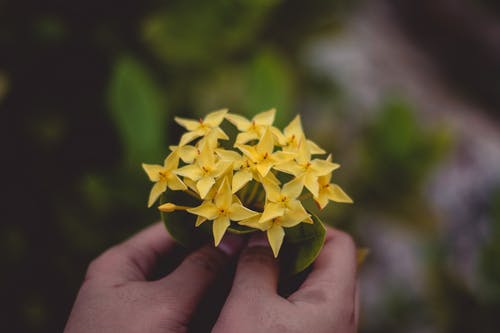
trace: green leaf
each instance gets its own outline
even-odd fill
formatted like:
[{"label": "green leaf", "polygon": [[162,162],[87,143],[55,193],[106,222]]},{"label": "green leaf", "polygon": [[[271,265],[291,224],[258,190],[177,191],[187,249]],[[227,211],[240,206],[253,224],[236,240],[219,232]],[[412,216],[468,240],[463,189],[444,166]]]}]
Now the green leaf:
[{"label": "green leaf", "polygon": [[311,214],[314,224],[302,223],[292,228],[285,228],[285,241],[279,255],[282,275],[289,276],[301,272],[314,262],[322,248],[325,240],[326,230],[322,222],[316,215]]},{"label": "green leaf", "polygon": [[113,71],[109,87],[109,102],[111,114],[120,136],[129,166],[136,167],[142,162],[150,162],[157,161],[164,155],[166,144],[165,135],[167,111],[164,98],[149,72],[141,63],[131,57],[123,57],[118,60]]},{"label": "green leaf", "polygon": [[257,54],[247,69],[247,76],[244,114],[250,117],[260,112],[273,108],[277,109],[275,125],[284,126],[293,118],[291,109],[292,103],[294,83],[294,76],[287,65],[284,57],[275,52],[268,51],[264,51]]},{"label": "green leaf", "polygon": [[[161,217],[169,234],[179,243],[186,248],[193,248],[198,246],[203,243],[205,243],[212,237],[211,228],[211,223],[206,222],[198,227],[195,226],[195,219],[193,215],[180,211],[173,213],[167,213],[161,212]],[[161,204],[168,202],[167,195],[163,194],[160,199]]]}]

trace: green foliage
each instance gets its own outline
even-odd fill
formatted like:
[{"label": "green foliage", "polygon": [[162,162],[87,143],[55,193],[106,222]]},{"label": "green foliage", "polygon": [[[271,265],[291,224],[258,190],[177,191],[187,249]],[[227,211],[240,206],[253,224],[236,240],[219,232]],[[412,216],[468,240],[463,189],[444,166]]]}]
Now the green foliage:
[{"label": "green foliage", "polygon": [[217,0],[215,1],[179,1],[171,3],[166,9],[152,15],[144,20],[143,29],[143,35],[146,42],[157,57],[170,65],[201,67],[220,62],[225,59],[228,55],[233,54],[253,41],[260,30],[269,12],[275,7],[279,0],[265,1],[231,1]]},{"label": "green foliage", "polygon": [[286,276],[296,274],[303,271],[312,264],[317,257],[325,241],[326,231],[322,221],[315,215],[311,214],[314,224],[301,223],[295,227],[289,228],[285,228],[285,240],[279,256],[281,267],[281,274]]},{"label": "green foliage", "polygon": [[109,102],[111,114],[120,136],[128,164],[135,169],[142,161],[156,161],[165,152],[166,142],[166,118],[168,114],[165,105],[165,94],[160,91],[147,69],[136,59],[129,57],[122,57],[117,60],[112,75],[109,86]]},{"label": "green foliage", "polygon": [[286,59],[278,53],[269,50],[258,53],[252,60],[247,68],[246,75],[246,82],[243,112],[248,116],[252,116],[256,113],[275,107],[278,111],[275,123],[281,127],[287,124],[285,123],[293,118],[292,106],[294,83],[294,77],[286,63]]},{"label": "green foliage", "polygon": [[394,200],[400,203],[419,192],[422,182],[436,164],[445,154],[450,144],[450,140],[448,132],[442,129],[427,129],[416,120],[413,108],[408,102],[397,98],[390,98],[383,106],[374,123],[367,128],[362,154],[362,181],[365,186],[362,195],[368,197],[374,203],[384,202],[396,206]]}]

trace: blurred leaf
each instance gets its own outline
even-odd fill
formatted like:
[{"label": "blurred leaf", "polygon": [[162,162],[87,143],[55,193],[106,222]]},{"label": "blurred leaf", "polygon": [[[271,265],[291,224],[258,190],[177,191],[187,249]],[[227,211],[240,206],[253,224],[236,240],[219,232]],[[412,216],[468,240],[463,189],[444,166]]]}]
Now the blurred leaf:
[{"label": "blurred leaf", "polygon": [[171,4],[167,10],[158,12],[144,20],[143,29],[143,35],[146,42],[157,56],[169,64],[195,66],[201,66],[208,63],[221,62],[227,54],[232,53],[250,43],[259,31],[266,16],[280,0],[264,1],[231,1],[217,0],[215,1],[181,1]]},{"label": "blurred leaf", "polygon": [[284,126],[293,118],[292,101],[294,85],[294,76],[286,64],[286,60],[277,53],[269,51],[264,51],[257,54],[247,69],[246,95],[244,97],[244,113],[250,117],[262,111],[275,107],[277,110],[276,121],[276,125],[280,126]]},{"label": "blurred leaf", "polygon": [[[178,243],[187,248],[193,248],[209,240],[211,236],[211,222],[206,222],[198,227],[195,226],[195,218],[191,215],[185,212],[179,211],[174,214],[161,212],[161,217],[169,233]],[[168,202],[167,195],[161,195],[161,204]]]},{"label": "blurred leaf", "polygon": [[141,162],[157,161],[165,154],[167,145],[165,138],[166,118],[168,114],[165,105],[165,100],[146,68],[140,62],[129,57],[123,57],[118,60],[115,66],[110,83],[109,92],[110,111],[121,138],[129,165],[134,168],[139,166]]},{"label": "blurred leaf", "polygon": [[322,221],[316,215],[311,214],[314,224],[302,223],[292,228],[285,228],[285,240],[280,252],[279,256],[281,267],[281,273],[285,276],[292,275],[301,272],[314,262],[321,250],[325,241],[326,231]]}]

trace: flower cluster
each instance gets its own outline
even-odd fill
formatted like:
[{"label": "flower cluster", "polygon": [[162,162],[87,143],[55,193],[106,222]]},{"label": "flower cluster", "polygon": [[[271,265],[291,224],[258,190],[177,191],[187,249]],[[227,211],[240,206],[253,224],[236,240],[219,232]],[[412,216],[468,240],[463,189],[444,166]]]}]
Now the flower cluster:
[{"label": "flower cluster", "polygon": [[[250,120],[224,109],[210,113],[204,119],[194,120],[176,117],[175,121],[187,130],[182,136],[178,145],[170,147],[171,152],[166,158],[163,165],[142,164],[151,182],[155,183],[151,190],[148,206],[152,206],[162,193],[169,189],[175,191],[183,191],[202,201],[199,206],[189,207],[168,203],[158,206],[162,212],[172,212],[176,210],[184,210],[196,216],[196,227],[207,221],[213,221],[212,230],[216,247],[232,223],[255,230],[265,231],[274,255],[277,257],[285,235],[284,228],[294,227],[301,223],[314,223],[301,201],[306,197],[312,197],[321,210],[331,201],[350,203],[353,202],[338,185],[330,183],[332,172],[340,166],[332,162],[330,154],[325,160],[313,155],[324,155],[325,151],[304,135],[300,117],[295,117],[283,131],[273,126],[276,110],[272,109],[258,114]],[[224,120],[230,121],[239,131],[232,146],[226,141],[230,139],[220,126]],[[222,147],[221,142],[227,142],[227,148]]]}]

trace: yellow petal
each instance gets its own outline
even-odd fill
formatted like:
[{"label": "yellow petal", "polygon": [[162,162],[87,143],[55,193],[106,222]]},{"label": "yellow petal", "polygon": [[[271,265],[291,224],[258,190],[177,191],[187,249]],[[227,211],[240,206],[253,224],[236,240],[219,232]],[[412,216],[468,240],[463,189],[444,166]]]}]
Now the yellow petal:
[{"label": "yellow petal", "polygon": [[285,213],[285,208],[280,204],[269,202],[265,204],[264,211],[262,214],[260,218],[259,223],[263,223],[267,221],[271,220],[277,217],[283,216]]},{"label": "yellow petal", "polygon": [[224,178],[216,194],[215,199],[215,204],[218,208],[219,209],[223,209],[227,211],[230,209],[232,201],[232,192],[228,181],[226,176],[226,178]]},{"label": "yellow petal", "polygon": [[164,181],[160,181],[156,183],[155,183],[152,188],[150,192],[150,194],[148,202],[148,207],[151,207],[161,194],[165,191],[167,187],[167,183]]},{"label": "yellow petal", "polygon": [[187,165],[175,171],[175,174],[194,180],[192,181],[197,181],[202,177],[203,173],[202,169],[199,166],[195,165]]},{"label": "yellow petal", "polygon": [[176,169],[178,166],[179,161],[179,157],[177,153],[176,152],[172,152],[165,158],[164,163],[164,169],[170,171]]},{"label": "yellow petal", "polygon": [[288,204],[289,208],[285,214],[281,219],[281,224],[285,227],[292,227],[304,221],[310,217],[310,216],[307,212],[302,205],[300,201],[295,200]]},{"label": "yellow petal", "polygon": [[186,186],[181,180],[178,176],[172,174],[168,179],[168,186],[170,189],[175,191],[180,190],[186,190],[187,188]]},{"label": "yellow petal", "polygon": [[188,212],[195,215],[201,216],[209,220],[211,220],[215,219],[218,215],[218,210],[214,204],[212,202],[208,201],[204,201],[201,205],[193,208],[187,209]]},{"label": "yellow petal", "polygon": [[293,137],[294,135],[296,140],[301,140],[304,135],[300,116],[298,114],[284,129],[284,133],[287,138]]},{"label": "yellow petal", "polygon": [[295,178],[289,182],[284,185],[282,191],[281,191],[283,196],[284,194],[287,198],[291,199],[294,199],[298,197],[302,192],[304,184],[302,180],[297,178]]},{"label": "yellow petal", "polygon": [[259,161],[260,156],[257,152],[255,148],[256,147],[245,145],[237,145],[236,147],[246,156],[254,163]]},{"label": "yellow petal", "polygon": [[204,119],[203,123],[211,127],[216,127],[220,125],[224,119],[228,111],[227,109],[220,109],[222,110],[215,111],[208,114]]},{"label": "yellow petal", "polygon": [[315,202],[316,202],[320,209],[324,209],[327,205],[329,202],[328,194],[327,191],[323,190],[320,190],[318,196],[316,197],[314,197]]},{"label": "yellow petal", "polygon": [[182,161],[189,164],[193,162],[196,157],[198,156],[199,152],[197,148],[193,146],[189,145],[184,145],[186,146],[171,146],[169,147],[172,151],[177,152],[178,155]]},{"label": "yellow petal", "polygon": [[255,216],[259,215],[259,213],[251,210],[238,203],[233,203],[231,206],[230,210],[230,214],[229,216],[231,220],[235,221],[239,221],[251,218]]},{"label": "yellow petal", "polygon": [[196,227],[200,226],[201,224],[207,220],[205,217],[201,216],[197,216],[197,218],[195,224]]},{"label": "yellow petal", "polygon": [[274,202],[278,202],[281,198],[281,190],[279,186],[273,182],[268,181],[268,178],[264,178],[262,183],[266,193],[266,197],[268,201]]},{"label": "yellow petal", "polygon": [[230,113],[226,115],[226,119],[230,122],[235,126],[236,126],[239,131],[247,131],[250,126],[251,126],[251,122],[249,120],[242,116]]},{"label": "yellow petal", "polygon": [[160,165],[152,164],[147,164],[143,163],[142,166],[144,170],[148,176],[151,181],[155,182],[159,181],[160,178],[159,173],[164,171],[164,167]]},{"label": "yellow petal", "polygon": [[324,154],[327,152],[317,145],[317,144],[310,140],[307,140],[308,148],[312,155]]},{"label": "yellow petal", "polygon": [[275,118],[276,110],[275,108],[268,110],[260,113],[255,116],[254,116],[252,120],[255,121],[256,124],[270,126],[273,124]]},{"label": "yellow petal", "polygon": [[310,191],[314,198],[318,196],[319,188],[318,177],[314,175],[315,174],[308,172],[310,173],[306,173],[303,177],[304,184],[306,188]]},{"label": "yellow petal", "polygon": [[270,130],[268,129],[267,128],[263,135],[260,139],[259,143],[257,145],[256,149],[258,153],[263,154],[267,153],[268,155],[272,154],[274,147],[274,138]]},{"label": "yellow petal", "polygon": [[327,174],[339,168],[340,166],[339,164],[333,163],[326,160],[316,159],[311,162],[311,169],[314,170],[315,174],[318,176],[322,176]]},{"label": "yellow petal", "polygon": [[258,134],[252,131],[250,132],[243,132],[238,134],[235,141],[235,144],[245,144],[250,141],[259,139],[259,138]]},{"label": "yellow petal", "polygon": [[204,199],[212,187],[215,183],[215,181],[213,177],[209,176],[205,176],[198,180],[197,185],[196,184],[201,199]]},{"label": "yellow petal", "polygon": [[217,218],[216,218],[213,223],[213,231],[215,246],[218,246],[223,237],[223,236],[230,224],[230,219],[226,216],[221,216]]},{"label": "yellow petal", "polygon": [[251,172],[247,170],[242,170],[235,173],[232,180],[232,193],[236,193],[238,191],[249,182],[253,179],[253,177],[252,172]]},{"label": "yellow petal", "polygon": [[282,227],[275,224],[272,227],[267,230],[267,237],[275,258],[278,257],[279,251],[283,242],[284,237],[285,233]]},{"label": "yellow petal", "polygon": [[185,128],[189,131],[193,131],[197,129],[201,126],[200,122],[196,120],[188,119],[179,117],[175,117],[174,120],[180,125]]},{"label": "yellow petal", "polygon": [[179,144],[181,146],[183,146],[187,144],[197,138],[203,135],[203,132],[201,131],[193,131],[191,132],[187,132],[182,135]]},{"label": "yellow petal", "polygon": [[200,153],[198,158],[197,163],[200,167],[205,167],[205,168],[210,170],[214,168],[215,164],[215,158],[214,151],[209,146],[205,144],[200,149]]},{"label": "yellow petal", "polygon": [[246,226],[264,231],[268,230],[272,225],[272,221],[267,221],[263,223],[259,223],[260,215],[261,214],[259,214],[255,216],[244,220],[238,221],[238,224]]},{"label": "yellow petal", "polygon": [[256,167],[258,171],[262,177],[266,177],[270,170],[273,166],[274,164],[271,162],[267,160],[264,160],[257,164]]},{"label": "yellow petal", "polygon": [[331,184],[328,188],[328,198],[333,201],[343,203],[353,203],[352,199],[337,185],[335,184]]},{"label": "yellow petal", "polygon": [[311,154],[309,150],[309,147],[306,141],[302,140],[299,145],[298,148],[296,158],[297,162],[301,164],[305,164],[311,161]]},{"label": "yellow petal", "polygon": [[217,149],[216,148],[215,152],[219,157],[222,160],[227,161],[231,161],[233,162],[238,161],[242,159],[242,156],[237,152],[232,150],[228,150],[221,148]]},{"label": "yellow petal", "polygon": [[293,160],[296,155],[297,154],[292,152],[286,151],[277,151],[279,152],[275,152],[272,156],[274,162],[278,164],[279,163],[287,162]]},{"label": "yellow petal", "polygon": [[212,168],[214,169],[212,173],[211,174],[213,177],[217,178],[226,173],[230,167],[232,172],[232,163],[233,162],[229,161],[222,160],[215,164],[216,165]]},{"label": "yellow petal", "polygon": [[287,161],[289,162],[280,163],[275,165],[274,168],[275,170],[290,174],[296,176],[301,175],[299,174],[303,173],[303,169],[294,161]]}]

